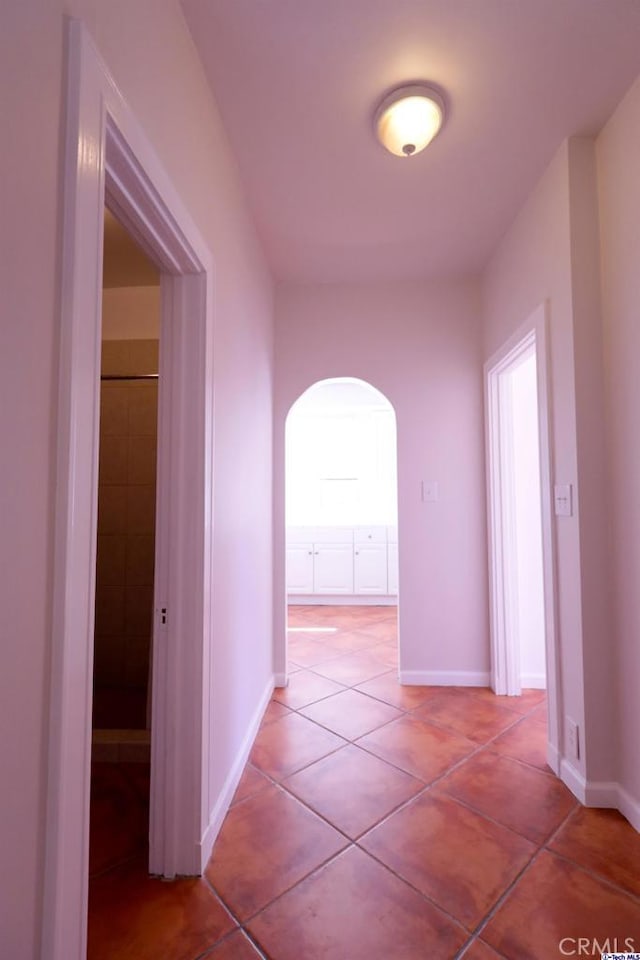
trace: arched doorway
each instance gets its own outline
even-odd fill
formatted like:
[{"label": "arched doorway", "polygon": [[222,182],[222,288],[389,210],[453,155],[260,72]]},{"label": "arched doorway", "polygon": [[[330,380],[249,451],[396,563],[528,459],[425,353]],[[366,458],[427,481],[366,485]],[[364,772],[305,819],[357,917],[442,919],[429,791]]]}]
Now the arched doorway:
[{"label": "arched doorway", "polygon": [[295,683],[325,697],[345,686],[358,686],[396,670],[398,663],[398,560],[396,419],[392,405],[383,394],[367,382],[354,378],[337,378],[320,381],[308,388],[290,408],[285,429],[285,500],[286,578],[288,675],[299,674]]}]

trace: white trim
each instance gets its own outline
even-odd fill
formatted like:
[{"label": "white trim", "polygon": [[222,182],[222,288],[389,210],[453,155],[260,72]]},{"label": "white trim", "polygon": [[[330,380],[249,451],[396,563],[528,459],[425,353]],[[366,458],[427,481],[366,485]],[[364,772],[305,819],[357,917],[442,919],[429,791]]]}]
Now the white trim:
[{"label": "white trim", "polygon": [[547,741],[547,762],[550,767],[557,776],[560,776],[561,760],[557,747]]},{"label": "white trim", "polygon": [[283,688],[287,687],[288,683],[288,677],[286,673],[276,673],[274,676],[274,687],[279,688]]},{"label": "white trim", "polygon": [[619,804],[619,787],[617,783],[612,781],[607,782],[603,781],[586,781],[584,801],[585,805],[589,807],[617,809]]},{"label": "white trim", "polygon": [[549,369],[548,304],[544,302],[538,306],[527,320],[485,364],[485,419],[487,462],[487,491],[492,673],[492,686],[496,693],[518,692],[520,681],[507,641],[509,625],[513,626],[513,612],[509,608],[506,586],[509,574],[503,553],[504,536],[501,503],[502,484],[510,482],[500,472],[500,407],[499,388],[500,374],[523,357],[534,345],[536,354],[538,407],[545,629],[546,683],[549,707],[549,748],[554,755],[562,756],[562,703],[556,581],[555,530],[552,503],[552,484],[553,470],[551,436],[552,413]]},{"label": "white trim", "polygon": [[166,275],[163,279],[163,353],[160,394],[165,391],[159,436],[159,489],[170,471],[171,503],[159,492],[158,589],[168,589],[169,623],[154,639],[151,862],[159,873],[199,873],[199,855],[209,779],[205,718],[207,703],[205,667],[211,638],[210,591],[211,546],[203,534],[209,529],[212,470],[212,387],[213,267],[211,256],[145,135],[117,89],[82,22],[69,19],[63,238],[54,555],[50,728],[41,956],[47,960],[82,960],[86,955],[86,933],[96,528],[103,217],[105,199]]},{"label": "white trim", "polygon": [[267,684],[255,711],[235,760],[225,782],[211,815],[209,823],[202,838],[200,854],[203,863],[207,862],[211,854],[214,844],[243,773],[265,712],[273,694],[275,681],[271,679]]},{"label": "white trim", "polygon": [[561,779],[574,795],[582,804],[586,804],[586,781],[583,775],[565,758],[561,758],[560,762],[559,773]]},{"label": "white trim", "polygon": [[566,760],[562,760],[560,770],[561,779],[579,801],[586,807],[612,809],[618,810],[636,830],[640,832],[640,802],[636,799],[618,783],[613,781],[587,781],[577,769]]},{"label": "white trim", "polygon": [[424,671],[400,670],[399,675],[399,680],[402,685],[437,686],[488,687],[490,683],[490,671]]},{"label": "white trim", "polygon": [[640,801],[636,799],[626,790],[622,786],[618,785],[618,800],[617,807],[620,811],[637,831],[640,832]]},{"label": "white trim", "polygon": [[640,802],[634,798],[619,783],[611,781],[587,781],[585,791],[585,804],[590,807],[616,809],[627,819],[636,830],[640,831]]},{"label": "white trim", "polygon": [[546,689],[546,678],[545,674],[530,674],[522,673],[520,676],[520,687],[526,689]]},{"label": "white trim", "polygon": [[626,818],[636,831],[640,831],[640,802],[635,798],[617,782],[587,782],[585,792],[585,804],[590,807],[616,809]]}]

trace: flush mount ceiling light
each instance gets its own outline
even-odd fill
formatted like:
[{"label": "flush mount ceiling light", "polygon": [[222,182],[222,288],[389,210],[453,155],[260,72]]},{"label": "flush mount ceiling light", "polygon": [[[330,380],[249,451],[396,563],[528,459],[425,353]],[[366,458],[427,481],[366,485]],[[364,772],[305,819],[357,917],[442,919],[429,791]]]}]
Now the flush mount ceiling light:
[{"label": "flush mount ceiling light", "polygon": [[412,156],[423,150],[433,139],[441,128],[444,117],[444,102],[438,91],[426,84],[418,83],[396,88],[385,97],[376,110],[374,119],[376,134],[381,143],[388,151],[397,156]]}]

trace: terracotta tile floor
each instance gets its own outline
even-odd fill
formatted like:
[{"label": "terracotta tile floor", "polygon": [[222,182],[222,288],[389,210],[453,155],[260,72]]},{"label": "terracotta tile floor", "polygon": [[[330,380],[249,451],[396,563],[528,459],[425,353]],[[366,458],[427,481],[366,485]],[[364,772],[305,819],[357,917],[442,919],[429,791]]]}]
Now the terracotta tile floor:
[{"label": "terracotta tile floor", "polygon": [[145,875],[149,769],[136,765],[94,765],[88,960],[367,960],[561,960],[582,937],[581,956],[600,957],[592,940],[640,944],[640,837],[617,812],[583,809],[545,763],[546,713],[544,693],[526,690],[521,698],[496,697],[486,689],[400,687],[396,678],[396,609],[387,607],[300,607],[290,607],[290,656],[293,661],[289,687],[275,692],[204,877],[167,883]]}]

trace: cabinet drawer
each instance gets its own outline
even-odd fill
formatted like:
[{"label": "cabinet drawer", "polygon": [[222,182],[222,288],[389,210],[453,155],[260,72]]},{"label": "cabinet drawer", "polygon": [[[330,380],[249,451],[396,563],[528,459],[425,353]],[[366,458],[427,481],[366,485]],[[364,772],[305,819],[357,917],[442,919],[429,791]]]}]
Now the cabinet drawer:
[{"label": "cabinet drawer", "polygon": [[349,527],[316,527],[314,530],[313,542],[317,544],[353,544],[353,528]]},{"label": "cabinet drawer", "polygon": [[285,529],[286,544],[313,543],[316,538],[317,528],[304,526],[292,526]]},{"label": "cabinet drawer", "polygon": [[358,527],[354,528],[354,543],[386,543],[387,539],[387,528],[384,526],[367,526],[365,527]]}]

